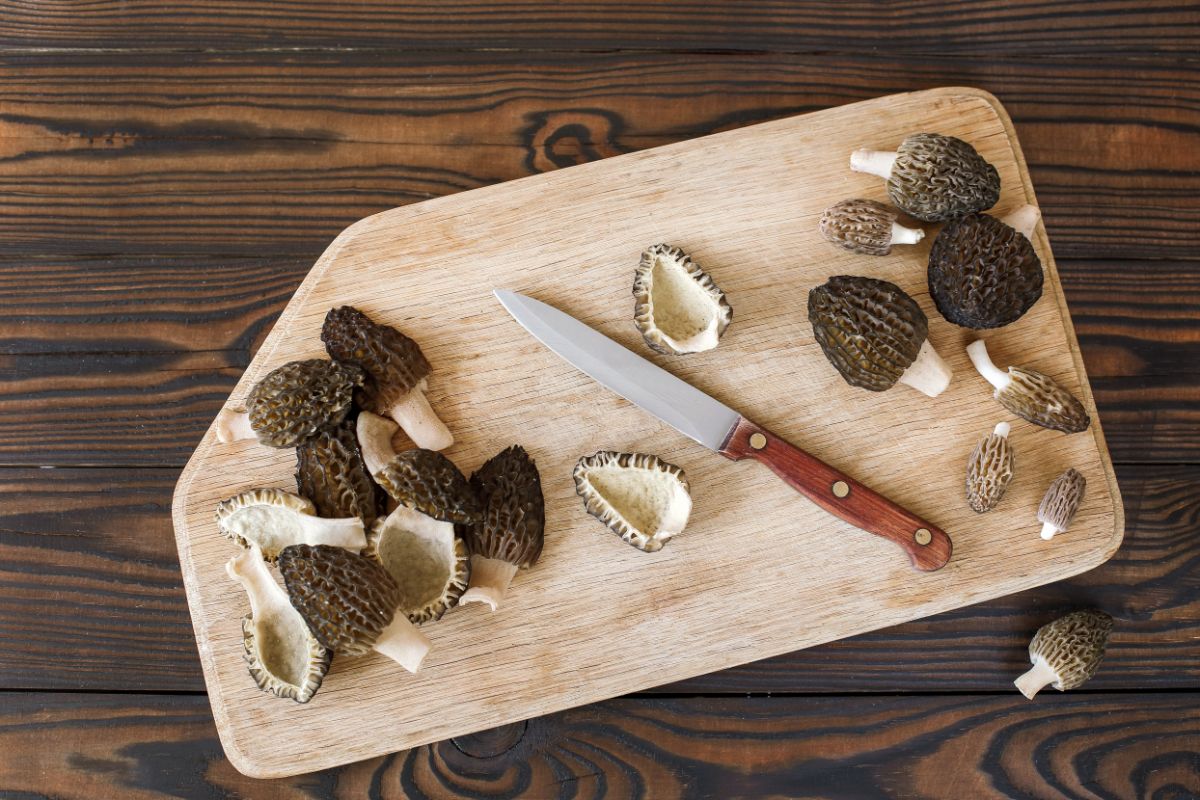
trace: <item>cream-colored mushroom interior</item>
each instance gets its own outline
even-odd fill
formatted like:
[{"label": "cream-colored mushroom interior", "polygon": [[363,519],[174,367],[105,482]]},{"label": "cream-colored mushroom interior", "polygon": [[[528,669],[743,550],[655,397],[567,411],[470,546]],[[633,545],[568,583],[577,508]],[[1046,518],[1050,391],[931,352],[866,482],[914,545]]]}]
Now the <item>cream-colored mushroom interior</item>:
[{"label": "cream-colored mushroom interior", "polygon": [[377,549],[380,560],[396,580],[401,590],[400,609],[407,613],[419,611],[442,597],[451,579],[455,558],[453,524],[433,519],[417,512],[401,507],[382,522]]},{"label": "cream-colored mushroom interior", "polygon": [[678,351],[700,351],[715,348],[718,338],[718,303],[706,289],[697,283],[677,260],[660,255],[655,257],[651,272],[651,298],[654,324],[662,333],[673,341]]},{"label": "cream-colored mushroom interior", "polygon": [[658,532],[675,533],[682,529],[690,513],[691,498],[675,476],[665,471],[613,466],[589,468],[587,475],[590,484],[603,500],[634,529],[652,538]]},{"label": "cream-colored mushroom interior", "polygon": [[256,543],[268,554],[272,557],[285,547],[303,541],[303,534],[298,513],[289,508],[261,504],[240,508],[226,518],[223,524],[230,531],[240,536],[249,542]]},{"label": "cream-colored mushroom interior", "polygon": [[266,614],[261,614],[254,619],[254,647],[257,657],[269,672],[288,684],[299,687],[303,685],[309,666],[310,651],[309,632],[301,615],[284,598],[281,604],[272,603]]}]

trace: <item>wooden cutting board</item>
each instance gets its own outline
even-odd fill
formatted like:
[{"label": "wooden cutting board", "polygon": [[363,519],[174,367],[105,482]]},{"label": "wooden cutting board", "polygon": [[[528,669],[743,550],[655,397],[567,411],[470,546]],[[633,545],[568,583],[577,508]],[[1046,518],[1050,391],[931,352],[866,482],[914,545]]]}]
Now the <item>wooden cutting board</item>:
[{"label": "wooden cutting board", "polygon": [[[1094,421],[1088,432],[1067,436],[1015,420],[991,398],[991,389],[972,369],[963,348],[975,335],[943,320],[929,300],[924,274],[930,241],[873,259],[839,250],[821,239],[816,224],[823,208],[850,196],[887,200],[882,180],[848,170],[849,153],[858,146],[893,150],[909,132],[934,131],[966,139],[998,168],[1004,186],[996,214],[1036,200],[1011,122],[995,97],[976,89],[950,88],[888,97],[767,123],[387,211],[352,225],[330,245],[297,292],[229,399],[236,406],[262,374],[287,361],[324,355],[317,333],[330,306],[350,303],[414,336],[434,366],[429,399],[458,438],[447,454],[468,474],[503,446],[520,442],[538,462],[547,501],[546,545],[540,563],[518,575],[500,612],[469,605],[424,628],[434,645],[420,673],[412,676],[381,656],[336,660],[319,693],[305,706],[258,691],[242,662],[239,621],[249,607],[223,569],[235,546],[219,534],[212,516],[218,500],[255,486],[293,489],[294,454],[249,443],[218,444],[210,428],[178,481],[173,513],[182,569],[213,712],[228,758],[248,776],[273,777],[321,769],[659,685],[895,624],[1068,577],[1106,561],[1123,539],[1123,509],[1049,245],[1040,225],[1033,238],[1047,275],[1044,297],[1015,325],[985,334],[996,363],[1027,365],[1054,377],[1082,398]],[[753,462],[729,463],[603,389],[535,342],[493,299],[495,286],[522,291],[572,314],[944,528],[954,540],[953,560],[937,573],[914,572],[901,549],[828,516]],[[806,320],[806,292],[832,274],[885,277],[913,295],[929,315],[931,341],[955,370],[951,388],[934,400],[901,385],[881,395],[849,387],[825,360]],[[570,479],[575,460],[602,448],[651,452],[686,469],[695,506],[687,530],[656,555],[635,551],[586,514]],[[661,241],[684,247],[727,292],[734,320],[716,351],[682,357],[659,356],[646,349],[632,322],[631,283],[641,249]],[[965,461],[979,437],[1003,419],[1012,421],[1017,474],[1000,506],[984,516],[968,510],[963,493]],[[1072,465],[1087,477],[1088,493],[1072,529],[1049,542],[1041,541],[1035,510],[1050,480]]]}]

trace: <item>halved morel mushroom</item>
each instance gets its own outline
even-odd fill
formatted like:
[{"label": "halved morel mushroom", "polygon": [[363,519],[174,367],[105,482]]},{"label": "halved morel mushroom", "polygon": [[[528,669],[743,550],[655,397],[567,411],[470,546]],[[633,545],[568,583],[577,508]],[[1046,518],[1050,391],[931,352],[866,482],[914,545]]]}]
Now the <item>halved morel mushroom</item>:
[{"label": "halved morel mushroom", "polygon": [[242,621],[244,657],[251,675],[259,688],[278,696],[290,698],[300,703],[307,703],[319,688],[332,660],[332,652],[320,644],[313,635],[303,617],[292,605],[286,593],[271,575],[257,546],[253,545],[232,558],[226,565],[227,573],[242,585],[248,595],[251,611]]},{"label": "halved morel mushroom", "polygon": [[336,360],[361,367],[368,375],[360,394],[360,404],[370,411],[394,418],[418,447],[435,450],[445,449],[453,443],[452,435],[430,406],[425,395],[430,366],[416,342],[393,327],[376,323],[356,308],[345,306],[328,311],[320,336],[330,356]]},{"label": "halved morel mushroom", "polygon": [[482,515],[477,523],[463,526],[463,537],[471,554],[470,586],[460,599],[460,604],[479,602],[488,604],[492,611],[496,610],[518,568],[528,568],[536,562],[542,551],[545,520],[544,501],[537,466],[520,445],[514,445],[491,458],[472,475],[470,483],[482,506]]},{"label": "halved morel mushroom", "polygon": [[929,343],[927,318],[916,302],[896,285],[886,281],[856,276],[833,276],[824,284],[811,290],[808,299],[808,314],[816,339],[827,358],[849,384],[873,391],[885,391],[899,381],[933,397],[944,391],[951,379],[950,368]]},{"label": "halved morel mushroom", "polygon": [[279,489],[269,488],[257,488],[239,494],[218,503],[216,518],[220,531],[242,547],[258,546],[266,558],[273,561],[285,547],[296,544],[325,544],[358,551],[367,545],[362,520],[354,517],[329,519],[316,516],[316,508],[306,499]]},{"label": "halved morel mushroom", "polygon": [[1043,523],[1041,538],[1047,541],[1068,528],[1084,498],[1086,487],[1086,480],[1083,475],[1073,468],[1069,468],[1052,482],[1041,502],[1038,511],[1038,520]]},{"label": "halved morel mushroom", "polygon": [[295,475],[299,494],[312,502],[320,516],[329,518],[358,517],[369,530],[382,511],[382,494],[371,479],[360,452],[354,420],[346,419],[339,425],[321,432],[296,448],[297,462]]},{"label": "halved morel mushroom", "polygon": [[1097,610],[1084,610],[1068,614],[1040,628],[1029,644],[1029,656],[1033,667],[1014,681],[1015,685],[1027,699],[1032,699],[1044,686],[1051,685],[1060,691],[1070,690],[1078,687],[1094,676],[1103,658],[1107,642],[1113,626],[1112,616]]},{"label": "halved morel mushroom", "polygon": [[984,214],[970,214],[947,224],[937,236],[930,251],[927,274],[931,296],[940,313],[950,322],[971,329],[997,328],[1012,323],[1026,313],[1041,297],[1044,279],[1042,265],[1028,237],[1033,225],[1029,224],[1028,232],[1014,228],[1012,224],[1036,223],[1038,212],[1034,206],[1025,206],[1003,220]]},{"label": "halved morel mushroom", "polygon": [[1067,433],[1081,432],[1089,426],[1090,418],[1082,404],[1067,390],[1046,375],[1026,368],[1010,366],[1006,372],[997,368],[991,360],[984,341],[978,340],[967,346],[968,355],[979,373],[994,387],[994,398],[1004,407],[1021,418],[1038,425]]},{"label": "halved morel mushroom", "polygon": [[310,359],[287,363],[273,370],[255,385],[247,397],[245,411],[223,410],[218,417],[215,430],[218,440],[225,443],[237,440],[257,438],[259,442],[278,449],[295,447],[325,428],[339,424],[350,409],[355,388],[363,383],[363,373],[357,367],[321,359]]},{"label": "halved morel mushroom", "polygon": [[338,654],[349,656],[363,656],[372,649],[394,660],[411,673],[418,670],[430,646],[429,640],[397,608],[401,597],[399,588],[389,573],[377,561],[341,548],[322,545],[294,545],[283,550],[277,561],[291,603],[302,616],[318,642]]},{"label": "halved morel mushroom", "polygon": [[866,255],[883,256],[889,254],[894,244],[916,244],[924,238],[925,233],[923,229],[903,226],[898,221],[898,213],[890,207],[876,201],[864,199],[850,199],[841,202],[824,210],[819,223],[820,232],[828,241],[853,252]]},{"label": "halved morel mushroom", "polygon": [[930,133],[919,133],[907,137],[896,152],[861,150],[853,151],[850,161],[851,170],[877,175],[886,180],[888,195],[894,205],[917,219],[928,222],[941,222],[992,207],[999,199],[1000,179],[996,169],[978,154],[970,144],[954,137]]},{"label": "halved morel mushroom", "polygon": [[577,494],[584,500],[586,510],[629,544],[646,552],[657,552],[674,536],[681,532],[687,524],[692,506],[689,481],[681,468],[648,454],[600,451],[578,461],[573,471]]},{"label": "halved morel mushroom", "polygon": [[665,354],[683,354],[714,349],[732,319],[732,310],[723,293],[708,275],[680,248],[665,244],[658,244],[646,249],[635,272],[633,291],[635,301],[634,322],[647,344],[656,351]]},{"label": "halved morel mushroom", "polygon": [[969,506],[978,513],[988,512],[1001,500],[1014,474],[1014,460],[1013,451],[1008,439],[1010,425],[1006,421],[996,424],[993,433],[980,439],[969,458],[966,480],[966,494]]}]

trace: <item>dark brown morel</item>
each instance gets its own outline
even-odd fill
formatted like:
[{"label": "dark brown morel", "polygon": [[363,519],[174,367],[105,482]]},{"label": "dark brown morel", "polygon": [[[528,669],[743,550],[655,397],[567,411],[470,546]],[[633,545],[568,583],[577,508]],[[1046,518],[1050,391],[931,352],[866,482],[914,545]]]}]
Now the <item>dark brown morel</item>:
[{"label": "dark brown morel", "polygon": [[321,432],[296,448],[297,463],[295,476],[299,494],[309,499],[321,517],[359,517],[368,531],[383,511],[383,494],[371,479],[360,452],[353,419],[347,419],[337,426]]},{"label": "dark brown morel", "polygon": [[363,373],[357,367],[321,359],[288,362],[269,373],[255,385],[247,397],[245,411],[224,410],[218,417],[216,431],[218,441],[225,442],[254,438],[269,446],[282,449],[298,446],[318,432],[341,422],[349,411],[355,388],[363,383]]},{"label": "dark brown morel", "polygon": [[968,143],[954,137],[931,133],[919,133],[906,137],[896,152],[857,150],[851,156],[850,164],[853,170],[877,175],[887,181],[888,195],[894,205],[917,219],[928,222],[941,222],[990,208],[999,200],[1000,180],[997,171]]}]

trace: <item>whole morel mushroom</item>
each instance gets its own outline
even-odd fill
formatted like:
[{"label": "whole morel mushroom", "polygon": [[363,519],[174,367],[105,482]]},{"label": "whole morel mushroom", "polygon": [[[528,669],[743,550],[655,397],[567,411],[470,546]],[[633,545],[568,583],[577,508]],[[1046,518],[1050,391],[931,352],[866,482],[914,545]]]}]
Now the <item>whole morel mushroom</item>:
[{"label": "whole morel mushroom", "polygon": [[993,509],[1003,496],[1014,474],[1014,455],[1008,440],[1010,425],[1006,421],[996,425],[993,433],[980,439],[969,458],[966,480],[966,494],[969,506],[979,514]]},{"label": "whole morel mushroom", "polygon": [[267,559],[273,561],[285,547],[295,544],[325,544],[359,551],[366,546],[363,521],[355,517],[330,519],[316,516],[316,508],[305,498],[275,488],[256,488],[226,499],[217,505],[216,518],[220,531],[242,547],[259,547]]},{"label": "whole morel mushroom", "polygon": [[573,472],[577,494],[583,499],[586,511],[632,546],[647,552],[656,552],[686,527],[692,508],[689,483],[683,469],[649,454],[600,451],[578,460]]},{"label": "whole morel mushroom", "polygon": [[364,655],[372,649],[394,660],[411,673],[418,670],[430,646],[428,639],[402,614],[396,612],[401,592],[389,573],[376,561],[341,548],[318,545],[294,545],[283,550],[277,561],[291,603],[302,616],[316,639],[324,646],[339,654],[354,656]]},{"label": "whole morel mushroom", "polygon": [[850,199],[841,202],[824,210],[819,223],[820,232],[828,241],[853,252],[866,255],[882,256],[889,254],[894,244],[916,244],[924,238],[925,232],[919,228],[910,228],[899,224],[897,212],[885,205],[876,201],[864,199]]},{"label": "whole morel mushroom", "polygon": [[1086,487],[1086,480],[1083,475],[1073,468],[1069,468],[1052,482],[1042,500],[1038,510],[1038,520],[1043,523],[1040,536],[1047,541],[1068,528],[1084,498]]},{"label": "whole morel mushroom", "polygon": [[888,194],[893,204],[917,219],[928,222],[941,222],[992,207],[999,200],[1000,180],[997,171],[969,144],[957,138],[931,133],[919,133],[907,137],[896,152],[857,150],[851,154],[850,167],[855,171],[873,174],[886,179]]},{"label": "whole morel mushroom", "polygon": [[634,322],[649,347],[662,354],[686,354],[714,349],[732,319],[732,310],[724,294],[708,275],[680,248],[665,244],[658,244],[646,249],[635,272],[633,291],[635,301]]},{"label": "whole morel mushroom", "polygon": [[452,435],[430,406],[425,395],[430,366],[416,342],[391,326],[377,324],[356,308],[345,306],[328,311],[321,333],[322,340],[332,359],[360,367],[368,374],[361,393],[361,403],[365,408],[378,414],[393,417],[418,447],[434,450],[444,449],[453,443]]},{"label": "whole morel mushroom", "polygon": [[536,562],[542,551],[545,520],[544,502],[539,475],[535,464],[522,447],[515,444],[490,459],[471,476],[470,483],[482,506],[482,515],[477,523],[463,526],[463,537],[471,554],[470,586],[460,599],[460,604],[479,602],[488,604],[492,611],[496,610],[518,568],[528,568]]},{"label": "whole morel mushroom", "polygon": [[297,447],[296,482],[300,495],[309,499],[322,517],[359,517],[367,530],[372,526],[382,510],[383,494],[377,489],[368,472],[359,449],[354,420],[346,419],[339,425],[321,432]]},{"label": "whole morel mushroom", "polygon": [[1090,418],[1079,400],[1048,376],[1025,368],[1010,366],[1006,372],[996,367],[989,357],[986,345],[981,339],[967,345],[968,355],[979,373],[994,387],[994,398],[1009,411],[1034,424],[1068,433],[1082,432],[1090,425]]},{"label": "whole morel mushroom", "polygon": [[1029,644],[1029,656],[1033,667],[1014,681],[1015,685],[1027,699],[1032,699],[1044,686],[1051,685],[1060,692],[1076,688],[1094,676],[1104,655],[1105,649],[1113,624],[1112,618],[1106,613],[1095,610],[1085,610],[1068,614],[1040,628]]},{"label": "whole morel mushroom", "polygon": [[896,285],[886,281],[856,276],[833,276],[824,284],[811,290],[808,299],[808,314],[816,339],[829,361],[849,384],[873,391],[885,391],[899,381],[933,397],[939,395],[950,384],[951,370],[928,341],[927,318],[915,301]]},{"label": "whole morel mushroom", "polygon": [[219,441],[225,443],[243,439],[257,438],[259,442],[275,448],[296,447],[323,429],[340,423],[350,409],[355,388],[363,383],[363,372],[356,367],[320,359],[289,362],[273,370],[255,385],[247,397],[245,411],[223,410],[216,420],[216,434]]}]

